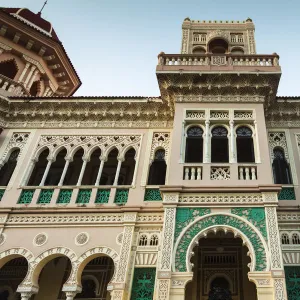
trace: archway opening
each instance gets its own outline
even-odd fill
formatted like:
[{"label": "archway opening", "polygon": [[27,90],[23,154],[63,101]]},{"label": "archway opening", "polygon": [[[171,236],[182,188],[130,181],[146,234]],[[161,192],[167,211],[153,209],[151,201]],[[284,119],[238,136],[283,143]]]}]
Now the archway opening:
[{"label": "archway opening", "polygon": [[16,63],[14,59],[10,59],[12,60],[5,61],[0,63],[0,74],[1,74],[11,79],[14,79],[18,71],[18,69]]},{"label": "archway opening", "polygon": [[90,157],[90,159],[86,166],[84,174],[82,181],[82,185],[94,185],[96,181],[97,176],[100,165],[100,160],[101,152],[100,148],[96,148],[92,153]]},{"label": "archway opening", "polygon": [[118,180],[118,184],[121,185],[131,185],[133,180],[135,168],[136,160],[135,162],[136,151],[132,148],[128,150],[125,155],[125,160],[122,162],[120,174]]},{"label": "archway opening", "polygon": [[107,290],[107,287],[112,278],[114,271],[114,262],[110,257],[106,256],[100,256],[91,260],[85,267],[82,272],[81,278],[82,292],[76,295],[75,299],[100,299],[107,300],[111,299],[110,294]]},{"label": "archway opening", "polygon": [[28,264],[27,260],[23,257],[19,257],[10,260],[5,264],[3,266],[0,270],[0,300],[19,299],[19,295],[16,291],[19,285],[24,279],[27,273],[28,269]]},{"label": "archway opening", "polygon": [[113,185],[114,183],[116,173],[118,164],[118,157],[119,153],[117,149],[115,148],[111,150],[108,155],[107,160],[104,164],[104,167],[102,172],[100,181],[100,185]]},{"label": "archway opening", "polygon": [[236,299],[243,300],[256,300],[257,298],[255,285],[249,281],[247,274],[250,271],[248,265],[251,261],[250,257],[246,254],[250,251],[244,246],[241,238],[235,237],[233,233],[221,230],[216,232],[212,231],[208,232],[205,238],[201,238],[198,245],[193,249],[194,255],[190,261],[194,264],[193,271],[193,279],[186,287],[185,300],[232,300]]},{"label": "archway opening", "polygon": [[75,153],[73,156],[73,159],[69,165],[64,181],[64,185],[76,185],[78,180],[81,169],[82,168],[84,151],[82,148],[79,148]]},{"label": "archway opening", "polygon": [[70,275],[71,271],[71,263],[68,257],[62,256],[58,256],[60,257],[55,257],[51,259],[44,265],[39,275],[38,281],[39,289],[38,293],[34,296],[33,300],[46,300],[61,299],[65,299],[65,294],[62,290],[63,285],[68,279]]},{"label": "archway opening", "polygon": [[193,54],[201,54],[202,55],[206,53],[206,50],[202,47],[195,47],[193,50]]},{"label": "archway opening", "polygon": [[48,163],[48,162],[47,158],[49,154],[49,150],[48,148],[41,152],[40,154],[32,172],[30,178],[28,182],[28,186],[37,186],[39,185],[41,181],[47,165]]},{"label": "archway opening", "polygon": [[218,38],[211,41],[208,46],[209,52],[213,54],[224,54],[228,53],[228,43],[223,39]]}]

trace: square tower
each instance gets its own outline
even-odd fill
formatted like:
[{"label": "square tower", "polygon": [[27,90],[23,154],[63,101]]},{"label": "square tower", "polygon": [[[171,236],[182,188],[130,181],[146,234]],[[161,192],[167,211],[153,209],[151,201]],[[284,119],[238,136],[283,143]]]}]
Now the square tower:
[{"label": "square tower", "polygon": [[181,54],[204,54],[208,53],[215,54],[256,54],[256,50],[254,34],[255,28],[253,23],[250,18],[244,21],[207,21],[191,20],[187,17],[182,24],[182,39]]}]

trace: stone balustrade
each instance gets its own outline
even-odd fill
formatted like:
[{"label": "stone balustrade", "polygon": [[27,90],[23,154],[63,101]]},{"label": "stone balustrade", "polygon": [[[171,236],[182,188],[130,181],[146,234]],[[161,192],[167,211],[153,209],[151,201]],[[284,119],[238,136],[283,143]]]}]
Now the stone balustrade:
[{"label": "stone balustrade", "polygon": [[186,165],[184,168],[184,180],[201,180],[202,178],[202,166],[192,166]]},{"label": "stone balustrade", "polygon": [[7,92],[12,94],[15,96],[30,96],[30,94],[25,88],[22,83],[19,83],[5,76],[0,74],[0,89],[7,91]]},{"label": "stone balustrade", "polygon": [[274,67],[279,66],[279,57],[277,54],[269,55],[242,55],[226,54],[222,55],[202,54],[170,54],[160,53],[158,57],[158,65],[163,66],[247,66],[251,67],[255,66],[270,67]]},{"label": "stone balustrade", "polygon": [[195,163],[184,163],[183,166],[183,177],[182,177],[184,181],[197,181],[201,180],[207,184],[211,181],[220,180],[228,180],[235,181],[244,180],[244,181],[251,180],[249,181],[258,180],[257,175],[258,173],[256,164],[234,164],[230,163],[226,164]]},{"label": "stone balustrade", "polygon": [[252,165],[243,165],[238,167],[239,175],[239,180],[257,180],[257,170],[256,166]]}]

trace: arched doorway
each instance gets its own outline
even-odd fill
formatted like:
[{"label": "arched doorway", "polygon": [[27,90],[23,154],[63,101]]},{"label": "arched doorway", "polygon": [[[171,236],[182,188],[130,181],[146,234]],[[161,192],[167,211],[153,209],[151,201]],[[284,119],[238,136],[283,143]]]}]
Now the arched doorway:
[{"label": "arched doorway", "polygon": [[232,232],[226,232],[220,228],[218,231],[212,230],[207,232],[206,236],[204,236],[199,240],[199,244],[193,249],[194,255],[191,261],[193,265],[193,280],[186,285],[185,300],[256,300],[257,298],[255,285],[249,281],[247,274],[250,270],[248,266],[251,260],[247,254],[249,250],[243,243],[242,239],[234,236]]},{"label": "arched doorway", "polygon": [[18,257],[10,260],[1,267],[0,272],[0,300],[12,300],[10,299],[16,300],[20,298],[20,294],[16,292],[19,285],[25,278],[28,270],[28,263],[26,258],[22,257]]},{"label": "arched doorway", "polygon": [[38,282],[39,290],[37,294],[32,297],[33,300],[48,300],[65,299],[65,295],[62,291],[63,284],[67,281],[70,275],[72,267],[71,268],[71,263],[69,258],[65,256],[51,256],[45,259],[46,261],[41,263],[42,269],[38,277]]}]

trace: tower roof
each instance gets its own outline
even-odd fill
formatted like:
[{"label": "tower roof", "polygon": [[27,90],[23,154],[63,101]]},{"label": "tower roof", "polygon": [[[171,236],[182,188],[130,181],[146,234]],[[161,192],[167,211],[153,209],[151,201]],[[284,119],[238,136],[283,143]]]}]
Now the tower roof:
[{"label": "tower roof", "polygon": [[35,13],[26,8],[1,8],[1,10],[22,21],[26,24],[45,34],[50,37],[57,41],[59,41],[59,39],[57,35],[50,22],[46,20],[41,17],[41,13]]}]

